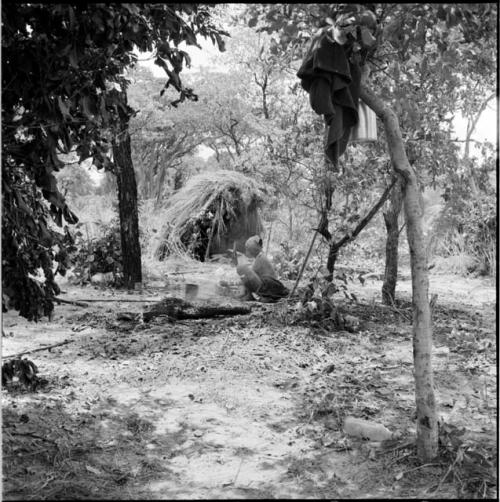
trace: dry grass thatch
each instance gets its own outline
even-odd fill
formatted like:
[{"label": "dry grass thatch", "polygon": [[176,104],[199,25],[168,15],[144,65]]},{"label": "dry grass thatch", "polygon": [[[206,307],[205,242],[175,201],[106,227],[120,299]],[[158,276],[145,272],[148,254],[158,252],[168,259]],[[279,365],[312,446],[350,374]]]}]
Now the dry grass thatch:
[{"label": "dry grass thatch", "polygon": [[225,245],[224,239],[230,237],[235,240],[262,232],[263,228],[257,209],[263,204],[266,189],[256,181],[236,171],[220,170],[211,172],[202,173],[191,178],[182,189],[173,196],[164,216],[167,223],[161,233],[161,240],[155,255],[162,260],[167,255],[189,253],[203,261],[208,255],[208,251],[215,252]]}]

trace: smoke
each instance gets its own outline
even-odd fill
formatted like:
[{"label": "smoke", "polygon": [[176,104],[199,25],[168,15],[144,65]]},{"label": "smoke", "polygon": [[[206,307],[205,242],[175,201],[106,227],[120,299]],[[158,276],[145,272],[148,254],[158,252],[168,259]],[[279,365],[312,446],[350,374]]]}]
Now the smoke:
[{"label": "smoke", "polygon": [[201,301],[207,301],[222,302],[232,298],[236,298],[244,293],[244,289],[234,266],[220,266],[217,268],[207,266],[205,271],[198,273],[189,273],[185,275],[177,276],[172,276],[167,283],[167,288],[172,295],[183,298],[188,302]]},{"label": "smoke", "polygon": [[176,272],[169,276],[167,271],[165,287],[170,295],[177,297],[182,298],[189,302],[196,302],[211,301],[221,303],[227,302],[228,299],[236,299],[244,293],[244,288],[234,266],[229,264],[217,265],[208,263],[202,265],[203,269],[181,274]]},{"label": "smoke", "polygon": [[185,284],[184,291],[184,296],[187,301],[203,301],[210,300],[219,301],[230,298],[235,298],[244,292],[239,278],[236,274],[236,280],[232,280],[231,282],[220,280],[217,278],[205,278],[195,283],[191,280]]}]

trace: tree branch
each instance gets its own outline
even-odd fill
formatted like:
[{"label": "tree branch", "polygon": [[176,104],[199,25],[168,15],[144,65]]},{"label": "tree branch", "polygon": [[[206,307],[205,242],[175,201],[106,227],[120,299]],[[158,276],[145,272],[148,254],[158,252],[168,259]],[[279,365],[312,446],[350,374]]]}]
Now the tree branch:
[{"label": "tree branch", "polygon": [[393,177],[391,184],[387,187],[382,195],[378,201],[369,212],[359,223],[356,227],[351,234],[347,234],[341,239],[333,244],[332,247],[337,250],[355,238],[371,220],[385,202],[389,195],[397,180],[397,178]]},{"label": "tree branch", "polygon": [[387,106],[385,102],[373,93],[366,85],[362,84],[360,90],[360,98],[383,120],[388,138],[391,137],[394,148],[389,149],[392,164],[395,171],[402,176],[405,182],[409,182],[412,176],[416,177],[414,172],[407,159],[398,119],[393,110]]},{"label": "tree branch", "polygon": [[467,128],[467,139],[471,139],[470,138],[476,127],[478,121],[481,115],[486,108],[488,104],[492,99],[496,97],[496,93],[492,93],[483,101],[481,105],[474,118],[470,119],[471,121],[470,127]]},{"label": "tree branch", "polygon": [[50,350],[53,348],[74,342],[76,340],[72,339],[68,339],[58,343],[26,351],[24,351],[14,354],[8,356],[4,356],[2,359],[6,360],[11,359],[15,359],[20,357],[24,355],[30,354],[41,351],[46,350]]}]

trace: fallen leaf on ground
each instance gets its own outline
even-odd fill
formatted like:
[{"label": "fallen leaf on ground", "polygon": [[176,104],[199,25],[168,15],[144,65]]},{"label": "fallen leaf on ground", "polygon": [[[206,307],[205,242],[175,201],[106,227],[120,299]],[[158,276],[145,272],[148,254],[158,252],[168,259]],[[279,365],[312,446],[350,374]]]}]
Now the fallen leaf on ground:
[{"label": "fallen leaf on ground", "polygon": [[86,464],[86,469],[87,471],[99,476],[101,476],[103,472],[91,466],[87,465]]}]

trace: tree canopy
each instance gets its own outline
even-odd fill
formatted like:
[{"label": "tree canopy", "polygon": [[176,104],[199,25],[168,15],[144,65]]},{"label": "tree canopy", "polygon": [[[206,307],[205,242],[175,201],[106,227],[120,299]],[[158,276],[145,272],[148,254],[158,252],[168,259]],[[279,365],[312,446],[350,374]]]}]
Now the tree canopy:
[{"label": "tree canopy", "polygon": [[[452,119],[459,111],[469,118],[470,131],[474,129],[478,113],[494,90],[495,80],[490,66],[494,56],[495,4],[245,4],[237,8],[224,61],[232,70],[227,73],[194,74],[180,80],[181,69],[191,61],[180,43],[196,45],[201,35],[224,49],[223,31],[215,26],[212,6],[193,4],[5,4],[2,9],[3,161],[3,263],[4,307],[11,305],[33,320],[53,310],[50,298],[58,291],[51,271],[53,258],[61,264],[59,271],[64,271],[64,246],[71,234],[58,232],[51,219],[60,226],[77,220],[57,186],[54,174],[63,167],[62,153],[75,152],[80,162],[90,158],[96,167],[114,170],[109,150],[120,110],[129,117],[133,157],[142,198],[159,197],[180,184],[187,160],[201,143],[215,150],[218,167],[240,169],[272,184],[281,203],[321,210],[320,190],[327,177],[322,158],[322,123],[310,109],[294,74],[315,31],[330,25],[337,16],[357,16],[360,31],[358,52],[372,65],[371,83],[398,113],[410,161],[418,173],[422,187],[432,182],[444,188],[470,176],[462,167],[457,175],[458,143],[453,141]],[[341,173],[335,175],[336,197],[335,230],[346,228],[367,203],[353,187],[383,185],[389,155],[377,144],[348,150]],[[156,79],[140,68],[127,72],[137,61],[137,51],[152,51],[155,63],[166,71],[167,81]],[[32,279],[42,267],[46,281]],[[128,88],[128,106],[122,98],[122,91]],[[471,160],[470,172],[480,173]]]},{"label": "tree canopy", "polygon": [[[37,319],[53,310],[52,298],[58,291],[52,270],[52,260],[65,261],[64,245],[69,233],[61,234],[50,227],[48,218],[52,217],[58,226],[77,222],[77,217],[69,208],[59,190],[53,173],[64,166],[58,155],[75,150],[80,162],[90,157],[98,168],[113,169],[107,132],[116,127],[119,111],[130,116],[133,110],[124,103],[121,94],[128,85],[123,71],[137,62],[137,51],[154,51],[156,64],[165,70],[167,77],[165,88],[172,87],[180,94],[176,102],[197,98],[192,89],[184,87],[180,79],[182,68],[190,63],[189,55],[179,48],[179,44],[197,45],[197,36],[209,38],[223,50],[223,32],[212,23],[209,5],[184,4],[23,4],[9,3],[2,5],[2,177],[3,200],[2,245],[3,267],[3,309],[12,306],[28,319]],[[42,282],[33,279],[40,267],[46,279]],[[52,247],[57,244],[60,252],[54,254]]]}]

